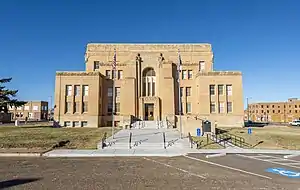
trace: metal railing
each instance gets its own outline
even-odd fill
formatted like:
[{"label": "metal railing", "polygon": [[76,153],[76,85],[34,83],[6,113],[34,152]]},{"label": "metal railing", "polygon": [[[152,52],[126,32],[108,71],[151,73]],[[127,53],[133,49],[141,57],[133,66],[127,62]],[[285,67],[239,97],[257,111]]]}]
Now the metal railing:
[{"label": "metal railing", "polygon": [[106,141],[107,136],[107,132],[105,132],[102,138],[102,148],[103,150],[106,145],[105,141]]},{"label": "metal railing", "polygon": [[166,149],[166,141],[165,132],[163,132],[163,141],[164,149]]},{"label": "metal railing", "polygon": [[189,131],[188,136],[190,144],[190,147],[193,148],[193,139],[190,132]]},{"label": "metal railing", "polygon": [[129,137],[129,149],[133,148],[132,147],[131,145],[132,139],[132,132],[130,132]]},{"label": "metal railing", "polygon": [[247,143],[246,143],[244,138],[233,134],[231,134],[224,130],[218,129],[217,128],[216,134],[211,133],[212,139],[212,140],[216,142],[224,147],[226,147],[226,144],[230,143],[231,144],[238,147],[243,148],[251,148],[252,146],[251,144]]}]

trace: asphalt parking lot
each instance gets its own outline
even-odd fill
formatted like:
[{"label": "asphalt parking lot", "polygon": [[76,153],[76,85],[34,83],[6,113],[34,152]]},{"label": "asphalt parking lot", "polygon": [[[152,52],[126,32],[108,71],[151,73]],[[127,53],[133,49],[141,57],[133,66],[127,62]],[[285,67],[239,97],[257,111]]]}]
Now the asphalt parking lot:
[{"label": "asphalt parking lot", "polygon": [[283,159],[283,155],[235,155],[235,154],[212,158],[207,158],[202,154],[193,154],[185,156],[168,158],[156,157],[139,158],[135,157],[95,158],[0,158],[0,188],[19,189],[103,189],[115,190],[120,189],[128,190],[139,189],[154,189],[169,190],[184,189],[188,190],[193,189],[218,189],[222,190],[231,189],[252,189],[275,189],[300,190],[300,166],[300,162],[297,157],[290,159]]}]

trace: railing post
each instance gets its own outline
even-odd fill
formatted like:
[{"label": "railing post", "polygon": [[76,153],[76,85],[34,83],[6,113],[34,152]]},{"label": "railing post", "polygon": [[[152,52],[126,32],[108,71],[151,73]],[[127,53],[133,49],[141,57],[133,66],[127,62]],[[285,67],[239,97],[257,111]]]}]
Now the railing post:
[{"label": "railing post", "polygon": [[130,132],[129,143],[129,149],[133,148],[131,146],[132,136],[132,132]]},{"label": "railing post", "polygon": [[164,149],[166,149],[166,145],[165,132],[163,132],[163,139]]}]

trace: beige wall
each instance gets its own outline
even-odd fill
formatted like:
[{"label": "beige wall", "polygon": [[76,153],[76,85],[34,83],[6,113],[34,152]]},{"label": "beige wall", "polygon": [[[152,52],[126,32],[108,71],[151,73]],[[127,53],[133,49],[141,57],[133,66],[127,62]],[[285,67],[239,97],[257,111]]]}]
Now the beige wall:
[{"label": "beige wall", "polygon": [[[62,124],[66,121],[87,121],[89,127],[97,127],[111,124],[112,117],[108,110],[109,103],[108,90],[113,85],[112,76],[112,64],[114,53],[114,49],[116,49],[117,61],[115,87],[120,89],[120,93],[116,100],[120,107],[116,115],[115,119],[120,125],[131,116],[141,119],[146,119],[146,108],[153,106],[154,113],[153,118],[156,119],[174,118],[179,113],[177,73],[178,53],[179,48],[182,62],[182,71],[180,75],[180,86],[184,89],[182,100],[182,111],[184,115],[194,115],[212,120],[217,121],[224,126],[242,126],[243,116],[243,103],[242,76],[240,72],[221,72],[213,70],[213,54],[210,44],[88,44],[85,57],[86,61],[86,71],[80,72],[57,72],[56,77],[55,100],[55,118]],[[90,91],[88,97],[84,97],[88,102],[89,111],[86,113],[64,113],[66,101],[73,103],[75,97],[65,97],[66,85],[88,85]],[[225,85],[232,85],[232,96],[220,95],[210,96],[209,85],[216,84],[216,94],[218,84],[224,85],[224,95],[226,92]],[[228,103],[226,102],[232,102],[232,111],[228,113],[225,105],[224,113],[211,113],[210,106],[211,101]],[[155,75],[145,77],[144,75],[149,68],[154,69]],[[154,81],[156,87],[152,89],[152,83],[148,83],[150,88],[144,88],[144,81]],[[191,88],[190,95],[186,96],[186,88]],[[188,113],[187,104],[191,105],[191,109]],[[154,93],[149,95],[144,93],[149,91]],[[82,101],[82,97],[78,97],[78,101]],[[218,104],[216,104],[216,110],[218,110]],[[110,72],[109,76],[105,76]]]},{"label": "beige wall", "polygon": [[250,120],[257,121],[281,122],[289,122],[295,119],[300,119],[300,100],[293,98],[291,98],[284,102],[267,102],[255,103],[249,104],[249,116]]},{"label": "beige wall", "polygon": [[27,103],[23,106],[17,108],[13,107],[9,107],[8,109],[11,114],[12,118],[12,120],[18,119],[19,120],[25,120],[26,116],[28,120],[39,120],[37,121],[43,120],[47,120],[48,118],[48,102],[46,101],[27,101]]}]

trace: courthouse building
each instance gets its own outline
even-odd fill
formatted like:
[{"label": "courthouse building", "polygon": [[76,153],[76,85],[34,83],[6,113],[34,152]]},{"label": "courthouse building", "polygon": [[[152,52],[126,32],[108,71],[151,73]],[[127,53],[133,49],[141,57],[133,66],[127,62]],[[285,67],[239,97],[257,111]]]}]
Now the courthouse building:
[{"label": "courthouse building", "polygon": [[[219,126],[242,126],[244,114],[243,105],[242,74],[238,71],[217,71],[213,69],[214,59],[211,44],[107,44],[91,43],[87,45],[85,57],[85,71],[70,71],[56,72],[55,95],[55,106],[54,119],[64,126],[80,127],[89,127],[112,126],[113,96],[113,80],[115,88],[115,125],[125,126],[137,120],[163,120],[167,119],[176,127],[178,122],[179,108],[179,90],[181,99],[183,127],[191,121],[198,123],[202,120],[217,122]],[[178,87],[177,76],[177,66],[179,62],[178,50],[179,48],[182,65],[180,76],[180,90]],[[111,70],[115,52],[116,52],[116,71]]]}]

